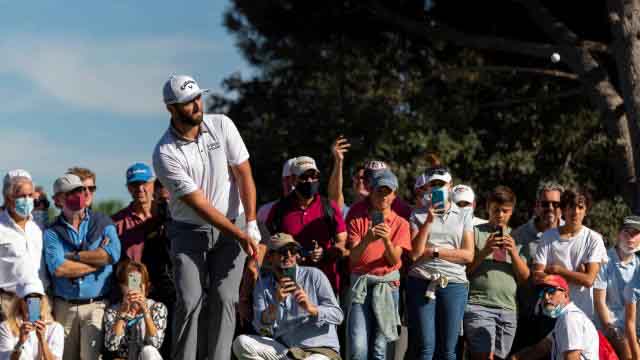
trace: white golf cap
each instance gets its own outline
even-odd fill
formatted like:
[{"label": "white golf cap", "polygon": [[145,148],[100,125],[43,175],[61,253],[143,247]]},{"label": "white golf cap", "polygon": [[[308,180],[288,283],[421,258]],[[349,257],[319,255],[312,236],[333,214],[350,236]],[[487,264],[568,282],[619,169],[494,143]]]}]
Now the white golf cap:
[{"label": "white golf cap", "polygon": [[427,169],[425,172],[426,183],[429,183],[435,180],[440,180],[446,183],[450,183],[452,181],[452,177],[448,169],[444,167],[435,167]]},{"label": "white golf cap", "polygon": [[282,174],[281,176],[282,178],[287,177],[293,175],[292,170],[291,170],[296,158],[295,157],[289,159],[284,162],[282,170]]},{"label": "white golf cap", "polygon": [[29,172],[23,169],[14,169],[9,171],[8,171],[4,178],[3,184],[6,186],[12,178],[19,177],[24,177],[29,179],[32,180],[32,178]]},{"label": "white golf cap", "polygon": [[37,294],[43,296],[45,296],[44,287],[40,279],[36,278],[31,279],[20,282],[16,285],[16,295],[20,298],[24,298],[28,295],[33,294]]},{"label": "white golf cap", "polygon": [[163,89],[163,96],[165,104],[187,103],[208,90],[209,89],[201,89],[195,80],[191,77],[187,75],[172,75],[165,83]]},{"label": "white golf cap", "polygon": [[55,180],[53,187],[54,194],[65,193],[76,189],[84,186],[81,179],[77,175],[71,174],[65,174],[65,175]]},{"label": "white golf cap", "polygon": [[460,184],[453,187],[452,192],[452,199],[454,203],[457,203],[463,201],[470,203],[473,203],[475,199],[475,194],[471,187],[464,185]]},{"label": "white golf cap", "polygon": [[295,158],[293,163],[291,167],[291,171],[293,175],[299,176],[303,174],[309,170],[314,170],[319,172],[315,161],[313,158],[306,156],[302,156]]}]

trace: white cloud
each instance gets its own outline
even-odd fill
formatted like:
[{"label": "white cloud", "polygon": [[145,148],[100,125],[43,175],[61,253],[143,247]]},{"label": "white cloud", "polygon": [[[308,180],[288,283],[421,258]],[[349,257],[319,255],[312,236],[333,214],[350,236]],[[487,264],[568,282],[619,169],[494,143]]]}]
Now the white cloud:
[{"label": "white cloud", "polygon": [[200,70],[209,63],[208,59],[224,58],[224,50],[215,46],[212,42],[178,38],[155,38],[151,37],[102,41],[64,37],[36,37],[32,35],[20,35],[6,38],[0,42],[0,72],[27,79],[32,83],[31,94],[15,94],[10,98],[0,96],[0,108],[8,107],[21,110],[26,102],[34,104],[34,93],[40,102],[51,102],[51,98],[77,109],[103,111],[132,115],[154,115],[163,113],[161,86],[171,72],[177,71]]}]

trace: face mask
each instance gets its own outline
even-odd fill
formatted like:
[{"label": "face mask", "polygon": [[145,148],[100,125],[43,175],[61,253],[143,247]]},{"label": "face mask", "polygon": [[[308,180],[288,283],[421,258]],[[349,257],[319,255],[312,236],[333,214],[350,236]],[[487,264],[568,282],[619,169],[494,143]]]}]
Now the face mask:
[{"label": "face mask", "polygon": [[548,309],[547,307],[543,307],[542,311],[544,315],[554,319],[557,318],[564,313],[564,306],[560,305],[556,305],[553,309],[549,310]]},{"label": "face mask", "polygon": [[42,229],[48,224],[49,220],[48,214],[48,210],[35,210],[32,212],[32,216],[35,223]]},{"label": "face mask", "polygon": [[[629,235],[626,231],[621,231],[618,236],[618,242],[620,250],[626,255],[630,255],[640,250],[640,246],[633,248],[629,247],[628,243],[629,243],[632,238]],[[640,236],[640,234],[635,236],[635,237]]]},{"label": "face mask", "polygon": [[33,198],[29,197],[20,197],[22,198],[17,198],[15,201],[15,213],[20,217],[24,219],[29,217],[34,208],[34,202]]},{"label": "face mask", "polygon": [[85,206],[85,197],[83,193],[79,191],[79,193],[68,195],[65,200],[65,207],[74,212],[76,212],[82,210]]},{"label": "face mask", "polygon": [[312,182],[302,182],[297,184],[295,188],[295,190],[299,195],[305,199],[307,199],[311,198],[316,195],[319,191],[319,185],[320,185],[319,181],[316,181]]}]

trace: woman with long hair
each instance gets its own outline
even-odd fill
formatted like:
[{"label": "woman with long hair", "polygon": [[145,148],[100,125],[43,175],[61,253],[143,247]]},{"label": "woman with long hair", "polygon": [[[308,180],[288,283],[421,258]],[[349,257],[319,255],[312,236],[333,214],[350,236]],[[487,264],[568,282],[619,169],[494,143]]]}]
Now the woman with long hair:
[{"label": "woman with long hair", "polygon": [[43,285],[39,279],[36,279],[21,283],[16,286],[16,297],[10,309],[7,319],[0,324],[0,359],[15,360],[21,359],[56,360],[62,359],[64,344],[64,331],[63,326],[53,320],[48,299],[45,295]]},{"label": "woman with long hair", "polygon": [[149,360],[158,360],[162,358],[158,350],[162,345],[167,324],[167,309],[165,305],[147,298],[150,285],[148,272],[145,265],[125,258],[118,266],[116,276],[122,295],[121,301],[113,305],[105,311],[104,322],[105,335],[104,340],[106,349],[114,353],[114,359]]}]

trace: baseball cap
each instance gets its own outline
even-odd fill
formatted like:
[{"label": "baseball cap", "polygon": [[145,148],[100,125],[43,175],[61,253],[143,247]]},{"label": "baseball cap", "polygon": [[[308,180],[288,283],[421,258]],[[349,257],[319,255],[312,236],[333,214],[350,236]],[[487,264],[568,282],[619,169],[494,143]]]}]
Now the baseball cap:
[{"label": "baseball cap", "polygon": [[292,166],[295,161],[296,158],[294,157],[289,159],[284,162],[282,170],[282,174],[281,177],[285,177],[293,175],[291,170]]},{"label": "baseball cap", "polygon": [[425,172],[426,182],[429,183],[435,180],[440,180],[449,183],[452,181],[452,177],[450,173],[448,168],[444,167],[434,167],[426,170]]},{"label": "baseball cap", "polygon": [[291,173],[294,175],[299,176],[305,173],[306,171],[311,170],[319,171],[313,158],[306,156],[301,156],[294,159],[293,163],[291,166]]},{"label": "baseball cap", "polygon": [[39,279],[32,279],[23,282],[19,282],[16,286],[16,295],[20,298],[24,298],[28,295],[33,294],[38,294],[44,296],[45,295],[44,291],[44,287],[42,283]]},{"label": "baseball cap", "polygon": [[291,235],[284,233],[276,233],[275,235],[271,236],[268,242],[267,247],[268,251],[276,251],[288,245],[292,244],[300,247],[300,244],[294,240],[294,239]]},{"label": "baseball cap", "polygon": [[463,201],[470,203],[473,203],[475,199],[475,194],[471,187],[464,185],[460,184],[452,188],[452,199],[454,203],[457,203]]},{"label": "baseball cap", "polygon": [[154,175],[151,167],[144,163],[136,163],[127,168],[126,175],[127,183],[136,182],[147,182],[154,179]]},{"label": "baseball cap", "polygon": [[637,231],[640,231],[640,216],[630,215],[632,216],[626,216],[623,221],[622,227],[625,228],[629,228],[633,229]]},{"label": "baseball cap", "polygon": [[14,169],[9,171],[8,171],[4,178],[3,183],[6,186],[12,178],[17,177],[24,177],[29,179],[32,180],[32,178],[29,172],[23,169]]},{"label": "baseball cap", "polygon": [[546,275],[542,281],[538,282],[537,286],[543,286],[559,288],[564,290],[567,292],[569,291],[569,287],[567,282],[566,281],[562,276],[558,275]]},{"label": "baseball cap", "polygon": [[191,76],[185,75],[172,75],[165,83],[163,89],[163,97],[165,104],[185,103],[190,101],[208,90],[209,89],[200,89],[196,81]]},{"label": "baseball cap", "polygon": [[417,177],[415,182],[414,187],[416,189],[420,188],[426,184],[427,184],[426,177],[424,174],[422,174]]},{"label": "baseball cap", "polygon": [[398,187],[398,182],[397,178],[390,169],[384,169],[384,170],[374,173],[371,179],[371,184],[370,184],[373,189],[377,189],[379,187],[385,186],[389,188],[393,191],[396,191]]},{"label": "baseball cap", "polygon": [[53,187],[54,194],[65,193],[76,189],[80,187],[85,187],[81,180],[77,175],[71,174],[65,174],[65,175],[55,180]]}]

